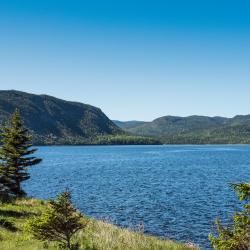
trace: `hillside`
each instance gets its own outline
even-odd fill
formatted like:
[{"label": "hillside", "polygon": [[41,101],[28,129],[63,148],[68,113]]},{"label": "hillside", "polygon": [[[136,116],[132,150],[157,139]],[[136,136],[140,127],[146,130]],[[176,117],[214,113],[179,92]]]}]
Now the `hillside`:
[{"label": "hillside", "polygon": [[122,122],[124,121],[113,120],[114,123],[119,127],[123,129],[128,129],[141,125],[145,123],[144,121],[134,121],[136,120],[130,121],[126,121]]},{"label": "hillside", "polygon": [[136,136],[132,136],[125,132],[110,120],[100,109],[90,105],[62,100],[48,95],[36,95],[18,91],[13,90],[9,91],[0,91],[0,125],[4,123],[10,116],[16,108],[18,108],[26,127],[29,129],[33,136],[33,143],[41,145],[60,145],[67,144],[71,145],[84,144],[99,144],[104,145],[127,144],[160,144],[159,140],[150,138]]},{"label": "hillside", "polygon": [[0,122],[3,123],[13,112],[17,107],[20,111],[26,127],[31,131],[34,137],[34,142],[38,144],[80,144],[91,143],[92,139],[98,136],[105,135],[112,135],[123,134],[122,130],[115,125],[100,109],[92,106],[80,103],[66,101],[46,95],[37,95],[16,91],[0,91]]},{"label": "hillside", "polygon": [[[111,250],[160,250],[164,249],[169,250],[196,250],[194,248],[168,240],[164,240],[154,237],[144,235],[143,233],[130,231],[125,229],[119,228],[110,224],[92,219],[89,219],[88,225],[85,231],[80,231],[74,240],[79,243],[79,250],[89,249],[96,250],[108,249]],[[7,204],[1,204],[0,211],[0,250],[15,250],[17,249],[22,250],[47,249],[54,250],[59,249],[58,244],[54,243],[43,242],[33,239],[31,235],[25,230],[26,221],[36,216],[38,216],[46,210],[46,201],[42,201],[31,199],[23,199]]]},{"label": "hillside", "polygon": [[213,144],[218,143],[250,143],[250,115],[240,116],[236,116],[232,118],[199,116],[180,117],[174,116],[167,116],[159,118],[151,122],[146,122],[142,124],[134,124],[134,126],[124,127],[124,130],[135,135],[146,136],[153,136],[161,139],[162,142],[168,144],[199,144],[209,143]]}]

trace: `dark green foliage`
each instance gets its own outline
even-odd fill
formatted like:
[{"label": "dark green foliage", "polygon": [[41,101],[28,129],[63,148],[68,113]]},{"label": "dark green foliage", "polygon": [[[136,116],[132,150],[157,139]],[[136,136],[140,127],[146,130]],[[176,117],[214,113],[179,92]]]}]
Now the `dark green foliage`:
[{"label": "dark green foliage", "polygon": [[76,210],[72,204],[71,200],[71,196],[69,192],[65,192],[58,196],[56,200],[51,200],[49,203],[49,208],[44,214],[39,217],[34,219],[29,222],[27,228],[29,232],[31,232],[36,239],[46,241],[46,240],[59,242],[64,247],[70,249],[74,249],[75,247],[72,243],[72,238],[76,232],[86,227],[87,222],[83,222],[83,218],[81,214]]},{"label": "dark green foliage", "polygon": [[[7,202],[11,200],[11,199],[15,197],[15,196],[11,190],[10,189],[8,184],[12,181],[10,179],[6,177],[1,174],[0,177],[0,203],[5,202]],[[1,165],[0,168],[1,170]]]},{"label": "dark green foliage", "polygon": [[219,144],[250,143],[250,114],[245,116],[237,116],[233,118],[214,117],[198,116],[183,117],[167,116],[159,118],[151,122],[137,123],[127,124],[123,125],[116,123],[126,131],[133,134],[143,136],[152,136],[160,139],[164,144]]},{"label": "dark green foliage", "polygon": [[13,232],[17,231],[17,229],[13,223],[4,218],[1,218],[0,216],[0,227],[1,227]]},{"label": "dark green foliage", "polygon": [[237,193],[238,196],[241,201],[246,200],[246,201],[248,200],[249,202],[250,198],[250,183],[241,183],[237,184],[232,184],[232,186]]},{"label": "dark green foliage", "polygon": [[25,194],[24,190],[22,190],[21,185],[22,182],[28,180],[30,176],[27,171],[28,167],[35,165],[41,162],[41,159],[35,157],[29,156],[35,153],[36,149],[31,149],[32,144],[30,144],[31,137],[28,132],[28,131],[23,125],[19,112],[15,111],[7,125],[2,128],[1,139],[2,145],[0,149],[0,168],[1,184],[9,190],[13,194],[16,196],[21,196]]},{"label": "dark green foliage", "polygon": [[221,224],[219,220],[216,221],[217,229],[217,236],[209,235],[209,238],[213,245],[215,250],[250,250],[250,203],[249,205],[250,197],[250,183],[242,183],[233,185],[233,186],[238,195],[240,200],[244,201],[248,204],[244,204],[244,208],[242,212],[239,212],[234,215],[232,224],[226,227]]},{"label": "dark green foliage", "polygon": [[96,140],[94,140],[93,144],[102,145],[158,145],[162,143],[157,139],[148,137],[137,136],[127,135],[118,135],[116,136],[107,136],[97,137]]}]

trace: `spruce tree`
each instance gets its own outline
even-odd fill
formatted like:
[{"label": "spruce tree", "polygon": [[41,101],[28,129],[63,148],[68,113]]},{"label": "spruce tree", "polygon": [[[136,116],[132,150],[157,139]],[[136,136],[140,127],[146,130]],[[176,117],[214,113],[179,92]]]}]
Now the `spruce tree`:
[{"label": "spruce tree", "polygon": [[41,162],[41,159],[31,156],[32,154],[36,152],[36,149],[32,148],[32,144],[30,143],[31,137],[28,131],[24,126],[22,121],[18,110],[16,110],[11,117],[8,123],[2,128],[1,137],[0,160],[0,175],[4,177],[5,182],[4,185],[7,186],[11,193],[18,197],[25,195],[25,193],[21,186],[22,182],[29,179],[31,177],[27,171],[28,167],[35,165]]},{"label": "spruce tree", "polygon": [[7,184],[11,183],[10,182],[10,180],[5,177],[6,176],[0,175],[0,202],[5,202],[10,201],[13,197],[14,199],[14,195],[11,191]]},{"label": "spruce tree", "polygon": [[62,247],[70,250],[75,249],[77,245],[72,244],[72,239],[73,235],[81,229],[83,229],[86,227],[87,223],[86,219],[84,220],[82,215],[74,207],[71,201],[71,196],[70,192],[66,191],[59,195],[55,200],[50,200],[48,210],[39,217],[32,220],[28,223],[27,228],[29,232],[31,232],[36,239],[46,241],[46,240],[59,242]]}]

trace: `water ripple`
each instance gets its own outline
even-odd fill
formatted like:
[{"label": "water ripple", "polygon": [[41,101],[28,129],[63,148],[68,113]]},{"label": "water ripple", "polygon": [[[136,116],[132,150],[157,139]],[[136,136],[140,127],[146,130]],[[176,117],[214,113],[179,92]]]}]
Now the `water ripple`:
[{"label": "water ripple", "polygon": [[190,241],[200,245],[204,249],[210,249],[211,247],[208,241],[208,235],[213,228],[213,222],[217,216],[225,220],[236,210],[240,208],[234,193],[230,188],[228,184],[232,182],[250,181],[250,146],[219,146],[129,146],[121,147],[117,146],[111,147],[40,147],[38,155],[44,159],[42,164],[31,169],[31,179],[25,183],[25,188],[30,196],[41,198],[52,198],[66,188],[70,188],[73,194],[74,202],[79,209],[86,214],[98,218],[104,218],[118,225],[135,228],[143,223],[145,232],[156,235],[184,242]]}]

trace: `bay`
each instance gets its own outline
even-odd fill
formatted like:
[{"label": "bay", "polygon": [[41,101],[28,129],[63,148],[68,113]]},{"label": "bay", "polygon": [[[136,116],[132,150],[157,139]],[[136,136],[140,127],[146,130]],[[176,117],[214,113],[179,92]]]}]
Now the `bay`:
[{"label": "bay", "polygon": [[72,193],[73,200],[78,209],[85,214],[100,219],[104,219],[114,224],[130,228],[135,230],[143,228],[146,233],[183,242],[192,242],[199,245],[203,249],[212,249],[208,240],[208,234],[214,230],[214,220],[219,217],[225,222],[240,207],[235,194],[228,184],[243,181],[250,181],[250,145],[204,145],[200,146],[186,145],[166,146],[61,146],[39,147],[36,155],[43,158],[43,163],[30,169],[31,179],[25,182],[24,188],[29,196],[44,199],[54,198],[57,194],[68,188]]}]

